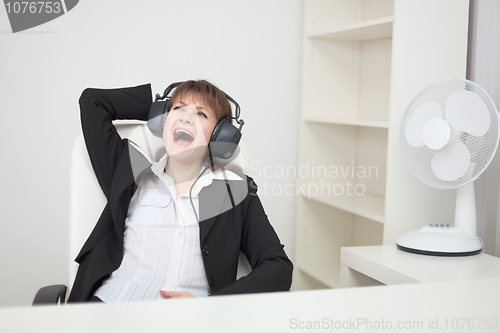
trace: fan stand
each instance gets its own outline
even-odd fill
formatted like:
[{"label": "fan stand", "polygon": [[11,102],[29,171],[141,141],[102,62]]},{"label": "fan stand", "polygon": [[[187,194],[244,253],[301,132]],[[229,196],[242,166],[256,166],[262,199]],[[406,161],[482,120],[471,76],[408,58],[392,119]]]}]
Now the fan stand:
[{"label": "fan stand", "polygon": [[401,237],[397,241],[397,247],[401,250],[408,252],[426,255],[439,256],[468,256],[480,253],[482,249],[482,242],[477,236],[475,195],[473,182],[470,182],[458,188],[457,192],[455,214],[455,225],[451,226],[448,224],[432,224],[425,226],[418,230],[411,231]]}]

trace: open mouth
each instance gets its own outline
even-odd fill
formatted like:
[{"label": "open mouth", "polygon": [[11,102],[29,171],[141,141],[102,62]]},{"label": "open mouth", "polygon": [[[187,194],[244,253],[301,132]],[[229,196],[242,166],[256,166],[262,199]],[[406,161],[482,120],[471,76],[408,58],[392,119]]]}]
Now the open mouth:
[{"label": "open mouth", "polygon": [[183,129],[176,129],[173,135],[173,139],[175,143],[184,146],[186,146],[190,144],[194,141],[194,139],[193,135],[189,132]]}]

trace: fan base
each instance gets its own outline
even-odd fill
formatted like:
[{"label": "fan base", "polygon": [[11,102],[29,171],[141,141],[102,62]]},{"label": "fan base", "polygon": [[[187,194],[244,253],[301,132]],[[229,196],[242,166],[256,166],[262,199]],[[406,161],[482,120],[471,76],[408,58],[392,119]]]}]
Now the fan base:
[{"label": "fan base", "polygon": [[397,241],[397,246],[400,250],[417,254],[437,256],[469,256],[479,254],[482,249],[482,244],[479,238],[472,236],[460,228],[452,226],[445,226],[432,225],[426,226],[418,230],[411,231],[401,237]]}]

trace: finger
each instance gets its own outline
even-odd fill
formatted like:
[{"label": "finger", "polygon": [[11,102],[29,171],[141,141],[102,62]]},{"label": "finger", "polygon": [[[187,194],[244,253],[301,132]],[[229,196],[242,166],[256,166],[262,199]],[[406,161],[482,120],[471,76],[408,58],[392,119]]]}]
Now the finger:
[{"label": "finger", "polygon": [[163,297],[168,298],[181,297],[183,293],[181,292],[173,292],[165,291],[161,290],[160,293]]}]

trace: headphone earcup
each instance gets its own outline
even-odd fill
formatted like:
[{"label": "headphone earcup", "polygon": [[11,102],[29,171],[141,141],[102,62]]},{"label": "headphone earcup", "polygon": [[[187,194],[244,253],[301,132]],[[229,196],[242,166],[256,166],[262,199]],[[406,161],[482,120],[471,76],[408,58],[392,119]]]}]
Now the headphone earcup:
[{"label": "headphone earcup", "polygon": [[215,127],[210,140],[209,144],[209,148],[211,152],[212,157],[217,158],[227,159],[231,157],[234,153],[238,145],[242,135],[239,129],[232,125],[228,118],[222,118]]},{"label": "headphone earcup", "polygon": [[166,115],[168,107],[169,99],[166,100],[153,102],[150,107],[148,119],[147,123],[148,127],[154,136],[162,138],[163,134],[163,128]]}]

